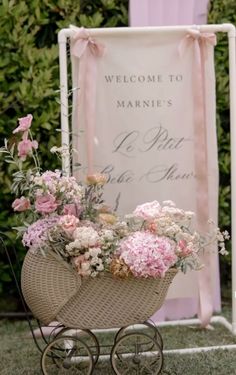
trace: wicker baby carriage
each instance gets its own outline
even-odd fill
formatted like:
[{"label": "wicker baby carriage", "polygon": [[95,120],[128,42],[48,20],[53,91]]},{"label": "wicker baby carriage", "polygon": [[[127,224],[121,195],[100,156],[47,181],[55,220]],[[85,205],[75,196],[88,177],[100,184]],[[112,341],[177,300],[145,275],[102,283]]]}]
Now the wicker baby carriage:
[{"label": "wicker baby carriage", "polygon": [[[162,340],[156,327],[146,322],[162,305],[170,284],[178,271],[172,269],[167,272],[164,278],[156,279],[150,278],[146,279],[128,278],[124,280],[116,279],[107,273],[100,277],[92,278],[81,278],[66,262],[58,260],[53,253],[45,256],[40,253],[27,252],[22,269],[22,289],[24,297],[34,316],[45,324],[55,320],[61,323],[65,328],[48,344],[43,353],[41,360],[43,374],[91,374],[99,357],[100,349],[97,338],[90,330],[102,328],[122,327],[116,335],[110,356],[112,366],[116,374],[126,373],[131,374],[140,372],[131,372],[142,368],[142,374],[157,374],[161,371],[163,359],[162,352]],[[136,324],[140,322],[145,330],[141,331],[139,326],[138,331],[129,330],[128,326]],[[128,360],[131,364],[130,371],[124,370]],[[149,361],[148,367],[144,362]]]}]

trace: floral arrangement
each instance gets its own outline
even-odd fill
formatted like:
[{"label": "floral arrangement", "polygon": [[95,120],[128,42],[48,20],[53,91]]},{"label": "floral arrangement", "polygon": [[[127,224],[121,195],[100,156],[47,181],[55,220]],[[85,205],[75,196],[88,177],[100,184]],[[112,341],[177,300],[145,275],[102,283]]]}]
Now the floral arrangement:
[{"label": "floral arrangement", "polygon": [[[98,174],[88,176],[85,184],[78,183],[73,176],[67,176],[59,170],[43,172],[39,162],[37,141],[33,139],[30,129],[32,121],[32,114],[19,119],[19,126],[12,132],[20,137],[18,143],[9,144],[6,139],[1,151],[5,156],[6,162],[13,164],[16,170],[13,174],[12,192],[17,196],[12,205],[13,210],[19,213],[21,225],[15,228],[22,236],[23,245],[32,252],[41,252],[45,257],[49,252],[59,259],[70,264],[83,277],[89,276],[93,277],[105,272],[110,272],[116,277],[163,277],[168,269],[176,268],[186,272],[187,268],[196,269],[201,268],[199,254],[210,243],[218,241],[221,254],[226,254],[224,240],[230,238],[227,232],[222,232],[211,223],[212,230],[203,237],[197,232],[192,230],[194,213],[177,208],[172,201],[165,201],[161,204],[157,201],[149,202],[138,206],[132,214],[127,215],[123,218],[119,218],[115,212],[104,204],[102,197],[103,186],[106,182],[106,176]],[[64,146],[59,148],[54,146],[51,151],[61,157],[72,154],[70,150]],[[29,168],[28,158],[33,160],[33,166]]]}]

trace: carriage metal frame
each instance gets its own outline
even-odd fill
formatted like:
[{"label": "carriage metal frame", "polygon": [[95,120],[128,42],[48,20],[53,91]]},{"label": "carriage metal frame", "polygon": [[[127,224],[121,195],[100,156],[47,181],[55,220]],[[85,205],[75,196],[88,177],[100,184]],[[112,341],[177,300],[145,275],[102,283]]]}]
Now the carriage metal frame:
[{"label": "carriage metal frame", "polygon": [[[13,276],[24,312],[34,342],[41,355],[40,364],[43,375],[60,375],[64,374],[71,375],[91,375],[93,372],[98,361],[110,361],[111,367],[116,375],[134,374],[153,375],[160,374],[163,368],[164,359],[163,352],[163,340],[159,330],[153,322],[149,320],[138,324],[132,324],[111,330],[112,336],[108,342],[103,343],[103,337],[104,331],[101,329],[80,329],[77,327],[72,327],[59,323],[50,324],[50,334],[44,334],[44,325],[37,319],[35,320],[37,324],[38,330],[35,330],[35,326],[32,322],[32,312],[28,309],[16,274],[14,268],[12,258],[5,244],[4,240],[5,234],[1,233],[0,241],[7,257]],[[14,258],[18,267],[20,266],[14,246],[12,247]],[[36,333],[39,329],[40,334]]]}]

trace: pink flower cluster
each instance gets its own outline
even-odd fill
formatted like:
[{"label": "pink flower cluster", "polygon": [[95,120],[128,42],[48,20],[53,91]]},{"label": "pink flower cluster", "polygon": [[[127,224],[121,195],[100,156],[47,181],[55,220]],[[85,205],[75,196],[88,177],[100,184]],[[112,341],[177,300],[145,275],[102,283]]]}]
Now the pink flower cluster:
[{"label": "pink flower cluster", "polygon": [[163,277],[168,269],[176,263],[177,257],[175,254],[175,243],[166,237],[159,237],[147,231],[137,231],[121,241],[117,251],[119,255],[130,268],[131,271],[135,277]]},{"label": "pink flower cluster", "polygon": [[76,180],[73,176],[63,176],[60,171],[47,171],[41,174],[37,174],[33,179],[32,184],[37,188],[36,190],[35,207],[36,211],[42,214],[49,214],[56,211],[59,206],[63,206],[63,214],[68,214],[76,216],[80,214],[81,210],[80,201],[82,196],[83,190]]},{"label": "pink flower cluster", "polygon": [[[53,251],[64,260],[77,270],[78,274],[84,277],[95,277],[101,272],[110,272],[117,277],[127,277],[132,276],[145,278],[150,277],[155,278],[164,277],[166,272],[172,267],[186,272],[187,268],[199,269],[201,265],[198,252],[204,245],[199,233],[192,230],[192,222],[193,212],[177,208],[173,201],[165,201],[160,204],[157,200],[137,206],[132,215],[128,215],[121,221],[113,211],[103,203],[101,189],[107,179],[103,174],[88,175],[85,187],[80,185],[73,176],[67,176],[60,170],[42,172],[37,154],[34,150],[38,149],[38,143],[32,139],[30,129],[33,116],[28,115],[19,119],[19,125],[12,133],[21,135],[21,139],[17,146],[18,155],[21,160],[17,160],[14,155],[15,145],[9,149],[7,140],[3,150],[19,168],[19,172],[14,173],[12,192],[18,195],[12,204],[14,211],[20,212],[23,226],[17,227],[20,233],[24,232],[22,243],[31,251],[42,251],[46,256],[48,251]],[[224,240],[228,235],[217,228],[209,240],[218,240],[221,248],[220,252],[225,254]],[[61,148],[53,147],[54,151],[62,156],[70,157],[72,150],[63,145]],[[35,167],[28,170],[23,168],[23,162],[27,156],[32,156]],[[22,196],[18,197],[19,191]]]},{"label": "pink flower cluster", "polygon": [[51,216],[46,218],[37,220],[37,221],[30,225],[26,231],[23,236],[22,242],[24,246],[28,247],[31,251],[35,251],[39,248],[46,246],[45,245],[48,241],[48,231],[55,226],[56,226],[59,220],[59,216]]}]

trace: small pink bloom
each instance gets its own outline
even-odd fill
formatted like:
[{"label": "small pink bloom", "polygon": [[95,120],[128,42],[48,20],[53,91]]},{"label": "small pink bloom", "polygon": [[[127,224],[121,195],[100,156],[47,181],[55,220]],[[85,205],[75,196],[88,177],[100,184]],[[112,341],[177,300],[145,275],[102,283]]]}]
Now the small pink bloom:
[{"label": "small pink bloom", "polygon": [[65,215],[60,218],[59,223],[60,224],[62,228],[67,234],[72,235],[76,228],[77,228],[77,224],[79,223],[79,219],[73,215]]},{"label": "small pink bloom", "polygon": [[78,273],[83,277],[83,276],[87,277],[85,276],[89,276],[91,275],[90,264],[91,263],[84,261],[86,262],[82,262],[79,271],[78,269]]},{"label": "small pink bloom", "polygon": [[14,209],[14,211],[22,212],[29,209],[30,207],[30,203],[29,199],[22,196],[21,198],[17,199],[16,198],[12,204],[12,208]]},{"label": "small pink bloom", "polygon": [[148,223],[147,229],[151,232],[156,233],[157,229],[157,223],[153,222],[149,222],[151,223]]},{"label": "small pink bloom", "polygon": [[41,213],[44,214],[48,214],[53,212],[57,209],[58,205],[57,201],[56,203],[56,198],[51,194],[44,194],[46,195],[41,195],[37,196],[35,203],[35,207],[36,211]]},{"label": "small pink bloom", "polygon": [[82,264],[85,260],[85,256],[84,255],[80,255],[74,258],[74,262],[77,268],[79,269],[81,265],[81,262]]},{"label": "small pink bloom", "polygon": [[77,211],[76,206],[75,204],[65,204],[63,210],[63,214],[66,215],[72,215],[76,216],[77,215]]},{"label": "small pink bloom", "polygon": [[31,141],[28,139],[26,139],[19,142],[18,147],[18,156],[23,160],[25,160],[27,156],[27,155],[31,154],[33,149],[37,149],[38,147],[38,142],[36,141]]},{"label": "small pink bloom", "polygon": [[186,257],[192,254],[193,253],[193,249],[190,248],[192,247],[187,247],[187,242],[184,240],[180,240],[178,243],[178,249],[179,251],[178,256],[182,257]]},{"label": "small pink bloom", "polygon": [[17,119],[19,120],[19,125],[13,132],[14,134],[18,132],[23,132],[28,131],[29,127],[30,128],[33,117],[31,114],[29,114],[25,117]]},{"label": "small pink bloom", "polygon": [[187,244],[185,240],[180,240],[178,243],[178,245],[181,250],[185,249]]}]

